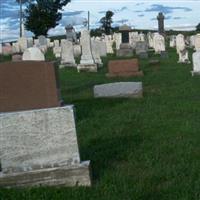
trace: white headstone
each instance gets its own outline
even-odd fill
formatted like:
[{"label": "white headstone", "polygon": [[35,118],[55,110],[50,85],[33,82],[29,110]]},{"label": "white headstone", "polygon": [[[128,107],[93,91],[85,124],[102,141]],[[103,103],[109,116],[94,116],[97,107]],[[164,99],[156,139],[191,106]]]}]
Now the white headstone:
[{"label": "white headstone", "polygon": [[31,47],[31,48],[26,49],[24,53],[23,52],[22,60],[38,61],[45,61],[45,59],[44,55],[39,48],[35,47]]},{"label": "white headstone", "polygon": [[190,63],[188,55],[188,50],[184,49],[185,50],[179,51],[179,59],[178,63],[182,63],[189,64]]},{"label": "white headstone", "polygon": [[54,47],[53,50],[53,52],[56,58],[60,58],[61,56],[61,47],[57,46],[59,47]]},{"label": "white headstone", "polygon": [[73,45],[71,41],[66,40],[62,42],[61,49],[61,67],[69,66],[71,67],[75,67],[77,66],[75,62],[73,50]]},{"label": "white headstone", "polygon": [[116,44],[116,50],[119,50],[120,49],[120,45],[122,40],[122,36],[121,33],[114,33],[113,37]]},{"label": "white headstone", "polygon": [[12,53],[19,53],[20,51],[20,50],[18,42],[14,42],[16,43],[12,43]]},{"label": "white headstone", "polygon": [[1,166],[2,172],[0,178],[0,186],[6,185],[10,187],[17,186],[57,185],[66,185],[70,186],[81,185],[90,185],[89,166],[89,161],[83,162],[80,161],[79,151],[77,139],[73,108],[72,106],[66,106],[64,107],[60,107],[44,109],[5,113],[0,113],[0,126],[1,130],[0,145],[1,149],[0,153],[1,157]]},{"label": "white headstone", "polygon": [[60,44],[59,40],[54,40],[54,47],[59,47],[60,45]]},{"label": "white headstone", "polygon": [[42,47],[43,46],[45,45],[46,47],[47,43],[47,38],[44,36],[42,35],[38,37],[39,43]]},{"label": "white headstone", "polygon": [[80,63],[77,68],[79,72],[82,71],[87,71],[96,72],[97,70],[97,66],[94,61],[94,59],[92,55],[92,51],[91,49],[92,43],[91,45],[90,31],[86,30],[82,30],[81,32],[81,36],[80,41],[82,49],[82,54]]},{"label": "white headstone", "polygon": [[193,60],[193,72],[196,73],[194,72],[200,73],[200,51],[198,51],[192,54],[194,55],[192,56]]},{"label": "white headstone", "polygon": [[149,48],[153,48],[154,45],[153,40],[153,35],[150,31],[147,35],[148,43]]},{"label": "white headstone", "polygon": [[114,40],[113,40],[111,35],[106,35],[105,38],[106,45],[107,51],[107,53],[112,54],[114,53],[113,49],[112,45],[113,47]]},{"label": "white headstone", "polygon": [[173,35],[171,36],[170,37],[170,47],[172,48],[176,47],[176,37],[177,36]]},{"label": "white headstone", "polygon": [[154,45],[155,53],[160,53],[165,51],[165,40],[163,36],[159,34],[154,34],[153,41],[154,41]]},{"label": "white headstone", "polygon": [[2,43],[0,43],[0,54],[4,53],[3,52],[2,47]]},{"label": "white headstone", "polygon": [[184,50],[186,48],[184,36],[185,35],[179,34],[176,36],[176,45],[177,53],[179,53],[179,52]]},{"label": "white headstone", "polygon": [[200,34],[197,34],[195,37],[195,41],[194,39],[195,45],[195,49],[196,51],[200,51]]},{"label": "white headstone", "polygon": [[73,44],[74,57],[78,57],[81,56],[81,46],[79,44],[75,44],[74,46]]},{"label": "white headstone", "polygon": [[18,39],[19,48],[21,52],[24,52],[28,47],[28,45],[27,38],[23,37],[22,37]]},{"label": "white headstone", "polygon": [[95,63],[99,65],[100,67],[102,65],[102,61],[100,57],[100,49],[99,48],[98,41],[93,40],[92,43],[92,53]]}]

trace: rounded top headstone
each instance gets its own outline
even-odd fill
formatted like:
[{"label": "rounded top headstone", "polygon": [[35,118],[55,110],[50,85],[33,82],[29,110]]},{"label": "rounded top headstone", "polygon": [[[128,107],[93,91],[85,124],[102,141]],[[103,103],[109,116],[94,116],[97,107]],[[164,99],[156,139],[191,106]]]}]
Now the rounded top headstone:
[{"label": "rounded top headstone", "polygon": [[35,47],[31,47],[31,48],[26,49],[24,53],[23,54],[22,60],[27,61],[27,60],[32,61],[30,60],[35,61],[45,61],[45,59],[44,55],[39,48]]}]

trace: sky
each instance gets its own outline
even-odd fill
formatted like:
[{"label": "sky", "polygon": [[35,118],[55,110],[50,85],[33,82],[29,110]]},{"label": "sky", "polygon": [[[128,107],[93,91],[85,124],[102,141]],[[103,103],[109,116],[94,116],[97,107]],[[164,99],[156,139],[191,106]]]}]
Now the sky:
[{"label": "sky", "polygon": [[[159,12],[163,12],[165,16],[165,29],[184,30],[193,30],[198,23],[200,23],[200,0],[139,0],[71,0],[71,3],[67,4],[62,10],[63,16],[57,27],[49,31],[49,35],[61,35],[65,33],[65,25],[69,24],[73,24],[77,31],[81,30],[84,26],[83,27],[83,22],[87,19],[88,11],[90,11],[90,28],[100,27],[99,21],[105,14],[106,10],[110,10],[114,12],[113,21],[113,26],[119,26],[123,24],[126,24],[138,29],[157,29],[158,23],[156,18]],[[16,0],[0,0],[0,41],[6,41],[16,39],[19,37],[19,6],[16,2]],[[26,31],[26,36],[28,37],[32,35],[31,33]]]}]

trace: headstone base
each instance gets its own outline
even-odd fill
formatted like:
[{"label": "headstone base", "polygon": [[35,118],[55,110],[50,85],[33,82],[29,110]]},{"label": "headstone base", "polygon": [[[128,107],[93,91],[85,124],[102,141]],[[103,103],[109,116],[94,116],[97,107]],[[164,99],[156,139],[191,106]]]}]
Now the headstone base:
[{"label": "headstone base", "polygon": [[97,72],[97,65],[95,64],[79,64],[77,67],[78,72],[84,71],[89,72]]},{"label": "headstone base", "polygon": [[74,63],[63,63],[59,65],[59,68],[72,67],[76,67],[78,66]]},{"label": "headstone base", "polygon": [[90,163],[89,161],[85,161],[73,167],[72,166],[68,167],[68,166],[53,168],[37,170],[33,171],[16,173],[7,175],[4,174],[0,174],[0,187],[10,188],[17,187],[48,186],[91,186],[90,175]]},{"label": "headstone base", "polygon": [[129,57],[133,56],[133,50],[131,49],[121,49],[117,50],[117,56],[120,57]]},{"label": "headstone base", "polygon": [[192,76],[199,75],[200,75],[200,71],[191,71]]}]

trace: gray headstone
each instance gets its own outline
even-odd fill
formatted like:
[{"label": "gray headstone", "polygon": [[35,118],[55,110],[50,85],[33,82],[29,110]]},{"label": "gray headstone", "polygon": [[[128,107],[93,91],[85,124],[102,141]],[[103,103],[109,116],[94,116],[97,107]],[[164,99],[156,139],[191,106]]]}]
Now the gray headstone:
[{"label": "gray headstone", "polygon": [[111,98],[118,97],[116,98],[126,97],[135,98],[139,98],[143,96],[143,93],[142,82],[116,82],[118,83],[113,83],[98,85],[94,86],[94,97],[98,98],[107,97],[105,98],[113,97]]}]

